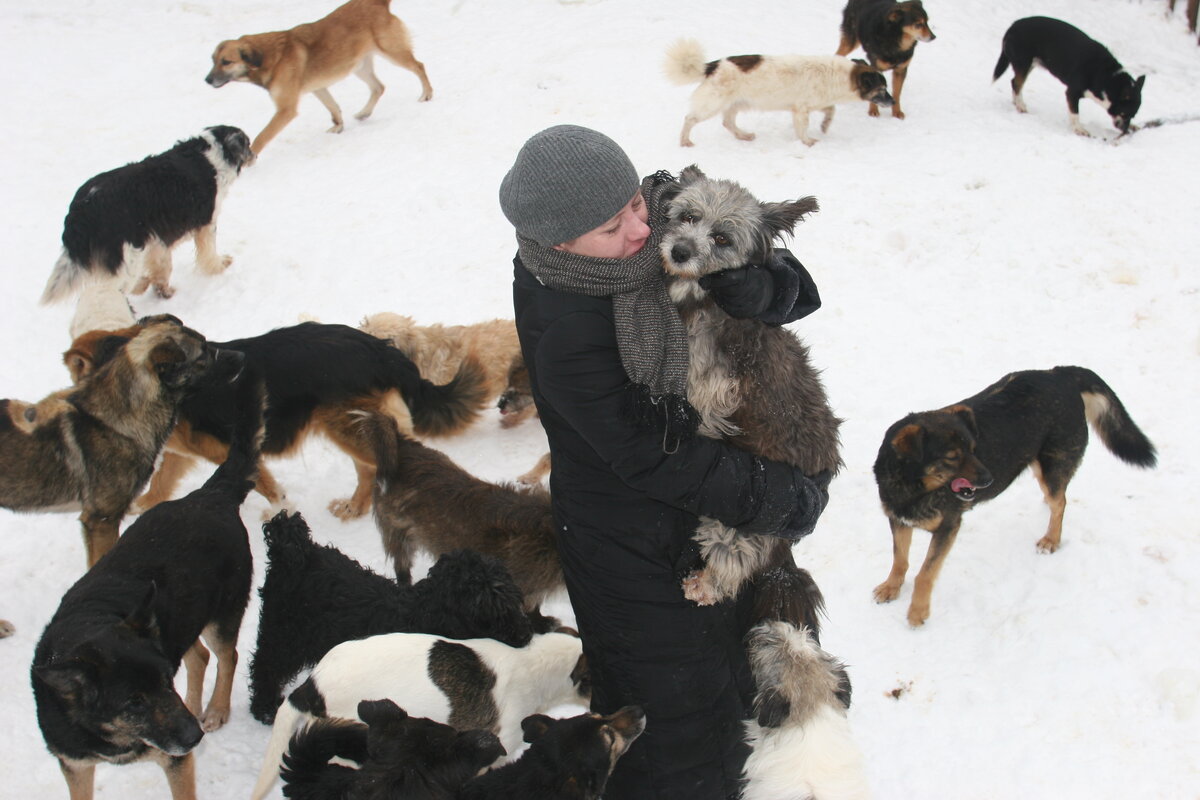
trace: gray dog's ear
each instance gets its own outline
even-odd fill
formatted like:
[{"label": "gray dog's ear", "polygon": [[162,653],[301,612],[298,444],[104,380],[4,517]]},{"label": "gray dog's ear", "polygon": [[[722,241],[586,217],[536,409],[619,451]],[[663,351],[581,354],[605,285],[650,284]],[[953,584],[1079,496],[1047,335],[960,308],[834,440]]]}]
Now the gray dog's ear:
[{"label": "gray dog's ear", "polygon": [[679,177],[679,183],[684,186],[706,179],[706,175],[694,164],[683,169]]},{"label": "gray dog's ear", "polygon": [[763,211],[764,224],[778,236],[783,233],[792,233],[796,224],[804,219],[804,215],[820,210],[816,197],[808,196],[793,202],[767,203],[759,203]]}]

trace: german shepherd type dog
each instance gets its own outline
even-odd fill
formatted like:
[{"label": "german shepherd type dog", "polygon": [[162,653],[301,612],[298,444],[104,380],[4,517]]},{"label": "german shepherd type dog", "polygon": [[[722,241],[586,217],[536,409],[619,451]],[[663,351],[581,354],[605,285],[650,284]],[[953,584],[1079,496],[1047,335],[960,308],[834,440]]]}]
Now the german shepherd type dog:
[{"label": "german shepherd type dog", "polygon": [[[411,717],[391,700],[361,701],[356,711],[363,723],[342,719],[319,719],[292,737],[282,761],[283,794],[292,800],[328,800],[335,798],[430,800],[453,800],[461,786],[506,753],[494,733],[478,729],[461,731],[429,719]],[[334,759],[356,761],[358,768],[332,763]]]},{"label": "german shepherd type dog", "polygon": [[[902,89],[917,43],[933,41],[936,37],[929,27],[927,15],[920,0],[906,0],[902,2],[891,0],[849,0],[844,8],[841,26],[841,39],[836,55],[846,56],[860,44],[871,66],[881,71],[893,70],[892,103],[892,116],[898,119],[905,118],[900,101]],[[873,103],[869,108],[869,114],[874,117],[879,115],[878,105]]]},{"label": "german shepherd type dog", "polygon": [[1015,21],[1003,36],[1002,49],[993,74],[994,81],[1000,78],[1011,63],[1014,75],[1012,82],[1013,102],[1019,112],[1026,113],[1027,108],[1022,97],[1023,87],[1034,65],[1041,65],[1067,87],[1066,96],[1072,129],[1078,135],[1091,136],[1079,121],[1079,100],[1085,96],[1094,100],[1106,109],[1115,127],[1123,134],[1128,132],[1133,118],[1139,110],[1145,75],[1134,79],[1103,45],[1068,23],[1048,17],[1029,17]]},{"label": "german shepherd type dog", "polygon": [[296,675],[317,663],[331,648],[345,641],[383,633],[422,632],[456,639],[492,638],[518,648],[528,643],[534,633],[543,633],[558,627],[557,619],[525,614],[522,594],[501,562],[471,550],[456,551],[439,558],[425,578],[409,586],[372,572],[334,547],[315,543],[302,516],[282,512],[263,526],[268,561],[260,595],[260,615],[255,652],[249,668],[251,715],[269,725],[283,699],[283,690]]},{"label": "german shepherd type dog", "polygon": [[151,475],[160,450],[173,429],[182,403],[203,384],[229,386],[244,364],[241,354],[219,349],[172,316],[145,317],[137,331],[110,352],[106,361],[72,391],[55,393],[45,400],[53,410],[34,408],[34,421],[24,426],[14,424],[9,413],[0,414],[0,506],[17,511],[66,510],[82,507],[81,518],[89,568],[116,543],[122,518]]},{"label": "german shepherd type dog", "polygon": [[376,524],[400,582],[408,583],[414,554],[419,548],[437,556],[460,549],[472,549],[501,560],[524,595],[526,610],[535,611],[548,596],[564,586],[549,493],[541,486],[519,487],[482,481],[458,467],[444,454],[402,434],[390,416],[376,415],[363,419],[363,436],[374,444],[378,469],[374,500]]},{"label": "german shepherd type dog", "polygon": [[[252,575],[251,550],[238,510],[252,486],[261,426],[262,387],[249,386],[239,395],[244,404],[230,455],[202,487],[182,499],[159,505],[136,520],[108,553],[68,591],[37,645],[31,670],[38,722],[50,752],[58,759],[73,800],[91,800],[96,763],[122,764],[144,759],[154,760],[165,769],[173,800],[195,800],[194,761],[191,752],[205,732],[219,728],[229,719],[238,632],[249,597]],[[209,704],[201,710],[204,674],[210,655],[200,636],[217,656],[217,674]],[[173,680],[182,660],[187,668],[186,699],[176,693]]]},{"label": "german shepherd type dog", "polygon": [[736,116],[742,109],[791,111],[795,135],[807,146],[813,146],[817,140],[808,135],[809,116],[814,110],[823,112],[822,134],[828,131],[838,103],[867,101],[875,105],[891,106],[892,102],[884,75],[861,60],[851,60],[840,56],[772,55],[742,55],[706,62],[700,43],[684,38],[667,51],[666,71],[668,78],[677,85],[700,83],[692,95],[680,138],[680,146],[691,147],[690,131],[695,124],[722,112],[724,127],[740,140],[751,141],[756,135],[742,130],[736,124]]},{"label": "german shepherd type dog", "polygon": [[[689,400],[701,417],[700,433],[764,457],[798,466],[808,475],[835,474],[842,468],[838,430],[841,421],[834,415],[805,345],[786,328],[731,317],[718,307],[698,282],[705,275],[764,259],[774,241],[819,207],[813,197],[782,203],[762,203],[733,181],[711,180],[693,165],[680,173],[680,192],[670,201],[668,226],[661,244],[668,290],[683,320],[689,339]],[[715,520],[703,518],[695,535],[705,566],[684,579],[684,594],[701,605],[736,596],[743,583],[760,573],[775,576],[757,586],[758,604],[772,610],[756,613],[758,619],[775,618],[815,629],[814,614],[807,601],[813,588],[811,577],[793,563],[790,542],[776,537],[741,534]]]},{"label": "german shepherd type dog", "polygon": [[[423,378],[410,358],[386,342],[349,326],[308,322],[256,336],[219,343],[217,347],[243,354],[250,371],[263,378],[267,389],[266,437],[261,451],[266,455],[289,455],[297,450],[310,433],[323,433],[353,459],[359,480],[353,497],[331,501],[329,511],[344,521],[363,516],[370,508],[375,472],[373,448],[359,437],[355,412],[381,411],[386,397],[397,389],[405,402],[387,404],[407,431],[426,436],[448,435],[470,424],[486,401],[482,374],[475,361],[465,360],[459,373],[450,383],[438,387]],[[167,499],[198,457],[220,464],[227,453],[230,425],[237,411],[234,401],[237,389],[227,381],[203,381],[181,407],[180,420],[167,443],[164,458],[139,506],[145,509]],[[107,336],[83,337],[64,357],[69,367],[83,375],[103,362],[108,352],[127,335],[124,331]],[[286,505],[285,493],[261,463],[256,488],[275,508]]]},{"label": "german shepherd type dog", "polygon": [[219,43],[212,57],[213,67],[204,80],[216,89],[231,81],[250,82],[269,91],[276,110],[268,124],[254,139],[251,148],[257,155],[288,124],[297,116],[301,95],[312,92],[331,113],[333,125],[329,132],[340,133],[344,129],[341,110],[327,88],[353,73],[368,85],[370,95],[366,104],[355,116],[358,120],[369,118],[385,89],[373,70],[373,56],[377,53],[417,76],[422,86],[420,101],[429,101],[434,93],[423,64],[414,57],[408,32],[403,22],[389,12],[390,0],[350,0],[320,20],[281,31],[246,35]]},{"label": "german shepherd type dog", "polygon": [[1155,448],[1133,421],[1111,388],[1096,373],[1081,367],[1059,366],[1047,371],[1012,372],[978,394],[940,410],[908,414],[887,430],[874,467],[880,498],[892,532],[894,561],[888,578],[873,591],[876,602],[889,602],[897,598],[908,568],[908,556],[914,526],[932,532],[932,540],[916,580],[907,618],[911,625],[920,626],[929,618],[932,587],[956,538],[964,512],[998,495],[1028,466],[1041,487],[1051,512],[1047,532],[1036,544],[1041,552],[1054,553],[1060,545],[1067,486],[1080,463],[1087,443],[1089,422],[1111,453],[1131,465],[1149,468],[1156,464]]},{"label": "german shepherd type dog", "polygon": [[64,299],[88,280],[117,283],[123,290],[127,270],[136,281],[130,291],[138,295],[151,286],[166,299],[175,293],[169,284],[172,269],[171,248],[187,235],[195,241],[197,267],[206,274],[219,274],[231,264],[232,257],[218,255],[215,242],[217,213],[231,183],[254,158],[246,133],[233,126],[208,127],[198,136],[179,142],[168,151],[92,177],[79,188],[69,207],[62,236],[63,252],[53,269],[40,302],[47,303]]}]

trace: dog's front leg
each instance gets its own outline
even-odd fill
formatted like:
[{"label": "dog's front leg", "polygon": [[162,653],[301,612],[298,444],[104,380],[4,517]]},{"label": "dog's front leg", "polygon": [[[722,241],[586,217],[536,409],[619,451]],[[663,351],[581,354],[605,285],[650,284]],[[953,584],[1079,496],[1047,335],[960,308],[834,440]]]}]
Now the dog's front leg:
[{"label": "dog's front leg", "polygon": [[87,565],[89,569],[106,553],[115,545],[118,539],[121,512],[106,513],[93,507],[86,506],[80,518],[83,528]]},{"label": "dog's front leg", "polygon": [[808,107],[793,107],[793,124],[796,135],[805,145],[810,147],[816,144],[817,140],[807,134],[810,113]]},{"label": "dog's front leg", "polygon": [[[892,116],[897,119],[903,120],[905,115],[901,108],[900,96],[906,78],[909,61],[902,64],[896,65],[893,70],[893,82],[892,93],[893,99]],[[873,103],[871,108],[877,108]]]},{"label": "dog's front leg", "polygon": [[70,763],[59,757],[59,765],[68,786],[70,800],[93,800],[94,790],[94,782],[95,764],[80,764]]},{"label": "dog's front leg", "polygon": [[885,581],[876,587],[873,592],[874,599],[878,603],[892,602],[898,596],[909,566],[909,555],[911,544],[913,528],[889,516],[893,547],[893,562],[889,575]]},{"label": "dog's front leg", "polygon": [[836,106],[830,105],[822,110],[823,112],[823,120],[820,127],[822,133],[827,133],[835,113]]},{"label": "dog's front leg", "polygon": [[196,252],[196,262],[199,269],[206,274],[212,275],[221,273],[230,266],[233,260],[231,256],[218,254],[216,246],[216,225],[215,220],[198,229],[193,235]]},{"label": "dog's front leg", "polygon": [[166,776],[172,800],[196,800],[195,775],[195,761],[193,753],[178,757],[169,756],[158,751],[161,755],[156,757]]},{"label": "dog's front leg", "polygon": [[178,484],[195,463],[194,459],[186,455],[170,450],[164,450],[160,464],[153,474],[146,492],[134,502],[132,509],[137,513],[143,512],[163,501],[169,500]]},{"label": "dog's front leg", "polygon": [[327,109],[330,112],[333,125],[327,132],[334,133],[341,133],[344,129],[343,119],[340,107],[329,92],[327,88],[313,89],[313,93]]},{"label": "dog's front leg", "polygon": [[907,616],[909,624],[915,627],[922,626],[929,616],[932,590],[947,555],[955,542],[961,521],[961,516],[955,515],[944,521],[933,531],[929,548],[922,566],[914,582],[914,590]]},{"label": "dog's front leg", "polygon": [[276,112],[266,126],[256,137],[251,146],[251,150],[258,156],[272,139],[298,115],[298,90],[294,89],[286,90],[278,90],[272,89],[272,96],[276,104]]}]

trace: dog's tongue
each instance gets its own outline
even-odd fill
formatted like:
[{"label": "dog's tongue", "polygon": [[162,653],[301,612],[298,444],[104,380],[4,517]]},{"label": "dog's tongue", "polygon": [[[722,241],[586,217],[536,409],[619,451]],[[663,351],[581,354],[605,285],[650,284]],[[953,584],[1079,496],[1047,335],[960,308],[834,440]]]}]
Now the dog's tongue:
[{"label": "dog's tongue", "polygon": [[951,484],[952,491],[956,493],[967,490],[972,490],[975,488],[969,480],[960,477],[954,479]]}]

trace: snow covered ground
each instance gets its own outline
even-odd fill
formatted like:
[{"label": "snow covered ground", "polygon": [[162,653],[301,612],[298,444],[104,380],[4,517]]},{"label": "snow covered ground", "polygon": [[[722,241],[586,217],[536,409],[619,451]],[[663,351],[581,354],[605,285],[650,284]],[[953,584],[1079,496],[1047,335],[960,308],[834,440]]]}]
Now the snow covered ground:
[{"label": "snow covered ground", "polygon": [[[349,324],[386,309],[427,322],[464,323],[511,314],[512,233],[496,203],[497,185],[527,135],[567,121],[599,128],[622,143],[643,173],[697,163],[712,176],[737,178],[764,200],[816,194],[823,209],[802,226],[792,248],[818,280],[825,307],[796,326],[818,361],[843,427],[845,470],[817,532],[796,549],[829,601],[824,644],[850,664],[855,691],[851,718],[878,798],[1200,798],[1200,604],[1193,584],[1200,573],[1196,401],[1200,380],[1200,283],[1195,266],[1200,124],[1165,125],[1111,145],[1115,133],[1099,106],[1085,102],[1081,117],[1096,139],[1071,135],[1061,85],[1041,71],[1027,85],[1028,116],[1013,110],[1006,79],[990,82],[1002,32],[1015,18],[1042,13],[1067,19],[1107,45],[1132,73],[1148,75],[1140,121],[1199,112],[1200,49],[1163,0],[1011,0],[1005,3],[926,2],[937,41],[919,46],[903,94],[907,120],[869,119],[863,107],[845,107],[811,150],[794,139],[786,113],[743,113],[741,122],[758,140],[738,142],[714,120],[696,126],[692,150],[677,147],[689,89],[670,86],[660,73],[663,50],[680,35],[700,39],[711,58],[742,53],[831,53],[837,46],[841,3],[699,0],[682,4],[630,0],[394,1],[436,90],[432,103],[418,104],[416,78],[388,63],[377,66],[388,91],[370,121],[350,119],[367,94],[353,77],[332,89],[348,116],[344,134],[330,136],[326,112],[314,98],[232,188],[220,218],[219,247],[236,261],[218,278],[194,273],[190,245],[176,250],[175,298],[137,300],[139,313],[172,312],[215,340],[253,335],[308,315]],[[313,20],[332,10],[330,1],[64,0],[50,5],[2,3],[9,122],[0,133],[5,269],[2,396],[34,400],[69,383],[60,360],[72,308],[35,302],[58,252],[62,219],[74,190],[89,176],[164,149],[210,124],[235,124],[254,136],[271,116],[267,94],[246,84],[214,90],[202,82],[217,41]],[[911,582],[893,605],[874,605],[870,593],[890,566],[890,539],[870,470],[885,427],[905,413],[953,403],[1012,370],[1087,365],[1109,381],[1160,451],[1156,471],[1134,471],[1094,443],[1070,489],[1063,548],[1051,557],[1034,551],[1048,516],[1035,481],[1023,476],[1004,496],[970,514],[935,591],[930,623],[915,631],[904,622]],[[0,513],[0,612],[19,632],[0,644],[0,740],[6,797],[66,796],[65,785],[37,730],[27,672],[37,637],[85,562],[74,516]],[[321,442],[272,467],[321,538],[382,571],[386,569],[371,520],[342,524],[324,509],[354,484],[349,460]],[[245,679],[238,679],[233,720],[197,748],[201,798],[247,796],[269,732],[248,715]],[[462,438],[439,444],[463,467],[486,479],[512,479],[545,449],[537,423],[504,432],[490,415]],[[164,797],[166,783],[156,766],[99,767],[98,799]],[[242,511],[261,561],[257,525],[266,504],[253,494]],[[256,596],[242,631],[243,672],[256,635]],[[913,560],[921,559],[929,537],[917,532]],[[570,618],[564,599],[550,610]]]}]

